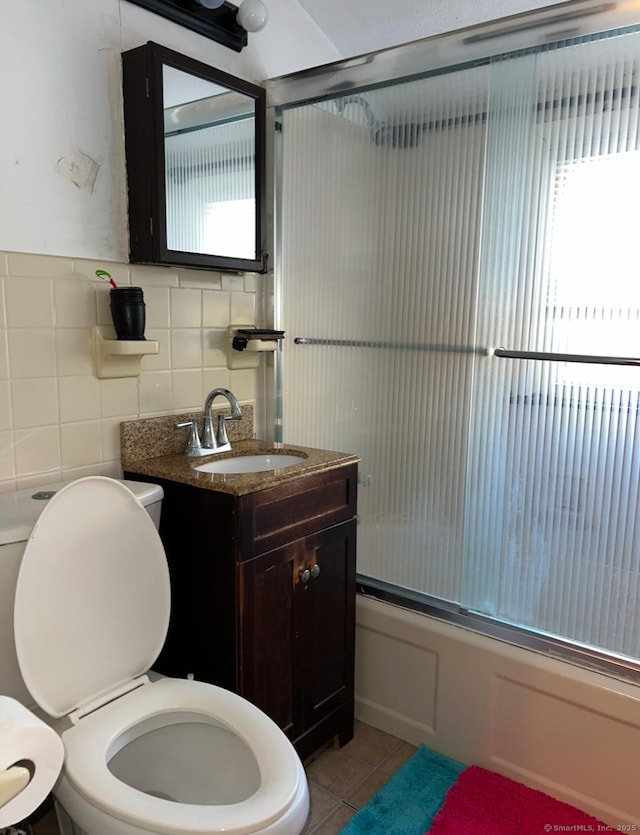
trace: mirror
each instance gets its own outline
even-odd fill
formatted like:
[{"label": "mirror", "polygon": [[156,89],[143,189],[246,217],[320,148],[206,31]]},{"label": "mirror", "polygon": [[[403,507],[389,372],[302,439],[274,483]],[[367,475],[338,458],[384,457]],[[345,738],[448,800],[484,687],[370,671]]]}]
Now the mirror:
[{"label": "mirror", "polygon": [[265,228],[266,214],[265,175],[265,90],[151,42],[123,54],[123,79],[125,118],[125,141],[129,198],[130,262],[168,264],[224,270],[266,272]]}]

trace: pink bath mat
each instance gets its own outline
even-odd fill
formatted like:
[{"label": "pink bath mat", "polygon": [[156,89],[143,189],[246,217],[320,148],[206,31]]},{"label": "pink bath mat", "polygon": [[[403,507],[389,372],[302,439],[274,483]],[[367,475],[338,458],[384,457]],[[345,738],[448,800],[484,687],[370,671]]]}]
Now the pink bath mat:
[{"label": "pink bath mat", "polygon": [[615,832],[610,827],[591,816],[569,805],[505,777],[476,766],[471,766],[464,770],[447,793],[444,804],[436,816],[427,835],[543,835],[550,832]]}]

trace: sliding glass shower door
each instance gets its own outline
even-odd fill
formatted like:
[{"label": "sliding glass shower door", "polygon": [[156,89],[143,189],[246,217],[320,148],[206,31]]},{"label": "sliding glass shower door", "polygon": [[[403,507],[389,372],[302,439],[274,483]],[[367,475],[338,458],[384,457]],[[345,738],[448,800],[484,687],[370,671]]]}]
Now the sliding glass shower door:
[{"label": "sliding glass shower door", "polygon": [[477,66],[283,109],[279,323],[287,332],[282,358],[282,440],[350,451],[360,454],[358,571],[362,575],[455,608],[632,659],[640,658],[640,546],[635,522],[640,475],[640,368],[625,361],[639,355],[640,293],[636,290],[633,222],[627,196],[640,188],[638,109],[639,35],[629,34],[503,58]]},{"label": "sliding glass shower door", "polygon": [[352,451],[361,455],[359,499],[359,572],[412,589],[424,589],[447,600],[459,600],[464,504],[464,480],[471,380],[480,213],[480,179],[484,145],[483,129],[473,115],[482,112],[487,67],[432,80],[427,89],[419,82],[286,111],[283,115],[283,246],[281,316],[288,335],[283,355],[284,407],[282,419],[284,440]]},{"label": "sliding glass shower door", "polygon": [[465,581],[462,597],[469,607],[497,618],[633,658],[640,658],[640,544],[636,522],[640,471],[640,364],[631,360],[640,356],[640,289],[637,281],[636,222],[632,196],[640,183],[638,72],[639,35],[626,35],[495,62],[492,67],[478,305],[477,339],[492,345],[493,360],[477,366],[472,404],[465,546]]}]

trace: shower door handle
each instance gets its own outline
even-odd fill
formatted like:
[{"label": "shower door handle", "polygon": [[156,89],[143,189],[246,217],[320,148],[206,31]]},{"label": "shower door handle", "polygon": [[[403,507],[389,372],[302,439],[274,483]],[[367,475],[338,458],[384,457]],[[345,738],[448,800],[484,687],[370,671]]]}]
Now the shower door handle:
[{"label": "shower door handle", "polygon": [[624,357],[601,355],[589,355],[536,351],[524,351],[507,349],[500,347],[493,350],[494,356],[502,358],[538,360],[542,361],[586,363],[628,366],[640,366],[640,358],[634,357]]}]

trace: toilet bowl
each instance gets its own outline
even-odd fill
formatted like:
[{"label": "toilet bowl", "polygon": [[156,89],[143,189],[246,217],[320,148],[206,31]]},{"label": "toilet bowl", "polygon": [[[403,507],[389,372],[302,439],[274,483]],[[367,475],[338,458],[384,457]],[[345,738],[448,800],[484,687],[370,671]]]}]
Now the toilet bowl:
[{"label": "toilet bowl", "polygon": [[204,682],[152,677],[148,673],[163,644],[168,625],[170,593],[167,563],[156,527],[138,499],[121,482],[98,476],[74,481],[57,493],[40,515],[24,550],[15,593],[14,628],[17,658],[27,688],[60,734],[65,747],[65,765],[54,791],[62,835],[185,835],[223,832],[238,835],[298,835],[305,827],[309,806],[308,788],[301,762],[287,737],[263,712],[234,693]]}]

